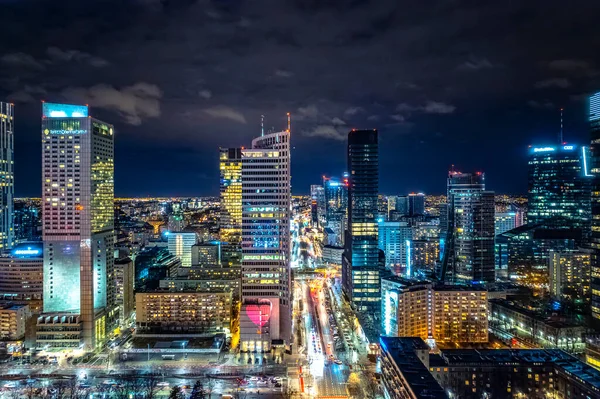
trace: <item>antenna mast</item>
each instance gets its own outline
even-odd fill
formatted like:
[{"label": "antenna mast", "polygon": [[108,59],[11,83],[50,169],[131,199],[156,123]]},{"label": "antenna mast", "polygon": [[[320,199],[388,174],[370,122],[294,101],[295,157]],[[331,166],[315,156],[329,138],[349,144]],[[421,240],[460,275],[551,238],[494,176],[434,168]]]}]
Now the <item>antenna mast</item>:
[{"label": "antenna mast", "polygon": [[261,136],[264,136],[264,115],[261,115]]},{"label": "antenna mast", "polygon": [[290,132],[291,132],[291,115],[288,111],[287,116],[287,131]]},{"label": "antenna mast", "polygon": [[562,144],[563,142],[563,114],[564,108],[561,108],[560,111],[560,143],[558,144]]}]

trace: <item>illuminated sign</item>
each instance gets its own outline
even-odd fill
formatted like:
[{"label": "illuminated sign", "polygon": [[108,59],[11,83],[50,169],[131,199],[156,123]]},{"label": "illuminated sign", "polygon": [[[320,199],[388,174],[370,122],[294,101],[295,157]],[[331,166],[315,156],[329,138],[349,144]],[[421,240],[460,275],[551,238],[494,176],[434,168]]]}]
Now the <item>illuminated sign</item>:
[{"label": "illuminated sign", "polygon": [[12,251],[13,255],[18,256],[31,256],[40,255],[42,250],[29,247],[26,248],[22,249],[16,249]]},{"label": "illuminated sign", "polygon": [[53,103],[43,103],[43,117],[50,118],[77,118],[88,117],[88,107],[84,105],[61,104]]},{"label": "illuminated sign", "polygon": [[56,129],[45,129],[44,132],[47,136],[48,134],[59,135],[75,135],[86,134],[88,130],[78,129],[74,130]]},{"label": "illuminated sign", "polygon": [[564,147],[563,145],[563,150],[572,150],[576,147],[573,145],[565,145]]},{"label": "illuminated sign", "polygon": [[556,150],[556,148],[552,147],[539,147],[537,148],[533,148],[533,152],[551,152]]}]

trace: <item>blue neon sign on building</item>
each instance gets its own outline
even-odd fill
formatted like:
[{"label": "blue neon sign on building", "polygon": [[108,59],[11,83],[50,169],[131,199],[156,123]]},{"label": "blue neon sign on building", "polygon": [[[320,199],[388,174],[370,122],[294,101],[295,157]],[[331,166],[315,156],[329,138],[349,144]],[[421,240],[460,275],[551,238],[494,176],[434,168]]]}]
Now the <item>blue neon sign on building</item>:
[{"label": "blue neon sign on building", "polygon": [[88,107],[84,105],[61,104],[53,103],[43,103],[43,117],[48,118],[75,118],[88,117]]}]

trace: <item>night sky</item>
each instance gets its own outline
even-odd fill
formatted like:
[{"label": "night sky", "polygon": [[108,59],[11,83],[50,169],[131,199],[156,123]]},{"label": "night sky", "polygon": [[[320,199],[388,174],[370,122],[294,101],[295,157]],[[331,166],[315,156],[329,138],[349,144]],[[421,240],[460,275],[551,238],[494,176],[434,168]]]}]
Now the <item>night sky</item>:
[{"label": "night sky", "polygon": [[260,131],[260,115],[265,114],[267,128],[285,129],[285,112],[292,112],[293,167],[293,193],[308,193],[310,184],[320,183],[322,174],[339,175],[346,169],[345,139],[350,128],[378,128],[380,133],[380,192],[391,194],[411,192],[444,193],[446,173],[452,163],[462,171],[479,170],[486,172],[487,188],[504,193],[526,193],[526,148],[531,143],[547,144],[558,140],[560,106],[565,108],[565,140],[577,143],[587,142],[585,95],[600,88],[600,1],[542,1],[452,0],[441,1],[367,0],[161,0],[50,1],[0,0],[0,99],[16,103],[15,153],[17,196],[40,196],[41,188],[40,100],[90,103],[91,114],[116,126],[116,196],[171,195],[218,195],[218,146],[247,146]]}]

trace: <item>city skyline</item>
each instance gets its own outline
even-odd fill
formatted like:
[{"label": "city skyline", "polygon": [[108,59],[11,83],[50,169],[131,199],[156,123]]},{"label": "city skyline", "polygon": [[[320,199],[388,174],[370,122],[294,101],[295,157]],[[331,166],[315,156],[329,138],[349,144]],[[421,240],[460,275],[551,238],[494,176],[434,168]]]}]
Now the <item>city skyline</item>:
[{"label": "city skyline", "polygon": [[[117,195],[207,195],[218,193],[215,147],[234,147],[251,139],[259,130],[260,115],[266,115],[266,127],[283,125],[285,111],[293,114],[293,192],[306,192],[308,185],[318,183],[323,172],[334,177],[344,172],[344,137],[350,128],[377,128],[381,135],[382,193],[411,192],[444,193],[442,177],[452,163],[462,170],[482,170],[488,175],[488,187],[497,192],[526,193],[526,145],[553,141],[559,130],[559,108],[565,107],[564,123],[565,139],[576,144],[587,143],[584,96],[598,87],[598,57],[587,42],[597,37],[593,17],[600,6],[591,2],[566,10],[560,1],[547,2],[543,17],[522,3],[501,7],[491,0],[473,5],[453,4],[403,7],[401,3],[357,1],[345,8],[338,2],[268,4],[220,3],[137,1],[90,2],[86,7],[62,7],[61,22],[43,17],[52,11],[52,2],[36,2],[36,14],[27,13],[29,1],[1,2],[7,12],[0,16],[1,31],[19,39],[5,43],[0,62],[0,97],[15,103],[15,162],[32,168],[15,168],[17,196],[38,196],[37,141],[39,100],[88,103],[100,119],[113,121],[119,136],[115,159],[123,168],[116,173]],[[165,182],[160,186],[135,177],[147,173]],[[397,175],[391,171],[415,168],[419,173]],[[128,15],[127,20],[119,20],[105,25],[114,15]],[[527,20],[526,28],[514,21]],[[331,57],[320,57],[322,49]],[[508,173],[515,179],[501,178]]]}]

